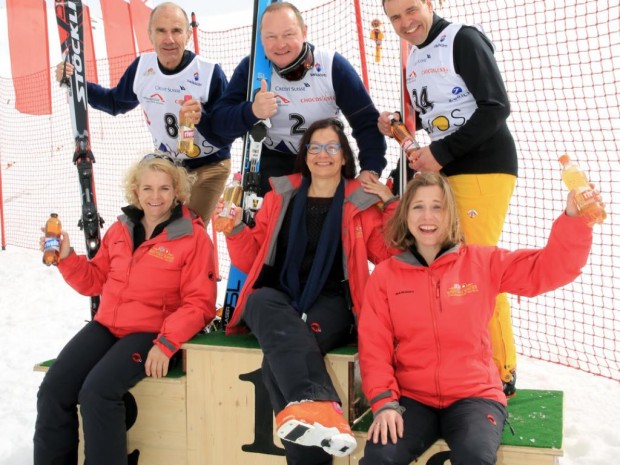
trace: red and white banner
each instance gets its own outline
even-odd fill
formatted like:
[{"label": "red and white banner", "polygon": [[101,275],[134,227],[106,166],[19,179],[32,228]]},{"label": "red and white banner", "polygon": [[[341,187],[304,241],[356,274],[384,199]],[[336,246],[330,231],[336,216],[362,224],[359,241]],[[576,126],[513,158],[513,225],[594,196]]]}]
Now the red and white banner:
[{"label": "red and white banner", "polygon": [[101,5],[108,61],[110,67],[109,71],[110,75],[110,87],[115,87],[120,78],[128,66],[136,57],[136,51],[130,14],[129,5],[125,0],[102,0]]},{"label": "red and white banner", "polygon": [[152,9],[146,5],[146,0],[130,0],[130,11],[133,28],[138,47],[138,53],[154,50],[148,34],[148,22]]},{"label": "red and white banner", "polygon": [[44,115],[51,114],[52,107],[51,98],[50,66],[46,7],[45,0],[6,0],[7,12],[7,23],[11,68],[15,93],[15,108],[22,113],[37,115]]}]

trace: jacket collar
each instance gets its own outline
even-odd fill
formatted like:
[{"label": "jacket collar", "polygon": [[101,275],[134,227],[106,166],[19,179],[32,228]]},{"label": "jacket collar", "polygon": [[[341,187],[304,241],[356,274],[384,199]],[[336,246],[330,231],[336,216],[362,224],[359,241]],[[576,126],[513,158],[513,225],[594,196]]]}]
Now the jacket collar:
[{"label": "jacket collar", "polygon": [[[173,210],[171,218],[167,221],[163,228],[164,237],[168,240],[172,240],[187,236],[193,235],[193,223],[202,221],[184,205],[178,204]],[[143,212],[135,207],[128,206],[121,209],[125,213],[119,216],[118,220],[128,228],[129,232],[133,235],[134,226],[142,219]]]},{"label": "jacket collar", "polygon": [[444,258],[448,257],[452,260],[456,258],[463,248],[462,245],[458,245],[446,250],[429,266],[422,262],[409,250],[404,251],[399,254],[394,256],[394,259],[402,263],[413,266],[420,267],[431,267],[440,260],[444,261]]},{"label": "jacket collar", "polygon": [[[377,195],[366,193],[363,189],[359,181],[355,180],[345,180],[345,203],[349,202],[358,210],[363,211],[380,202],[380,199]],[[291,175],[271,178],[270,180],[274,193],[285,196],[293,194],[300,186],[302,181],[302,176],[299,172]]]}]

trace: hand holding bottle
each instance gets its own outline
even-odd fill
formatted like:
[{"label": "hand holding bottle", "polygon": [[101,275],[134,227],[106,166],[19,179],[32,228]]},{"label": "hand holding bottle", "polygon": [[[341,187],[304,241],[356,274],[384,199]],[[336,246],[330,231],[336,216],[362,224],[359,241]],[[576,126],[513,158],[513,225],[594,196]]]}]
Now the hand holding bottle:
[{"label": "hand holding bottle", "polygon": [[219,199],[214,211],[214,222],[216,231],[221,232],[225,234],[229,234],[233,228],[241,223],[243,218],[243,209],[237,206],[233,206],[227,209],[228,214],[223,218],[222,214],[226,205],[223,197]]},{"label": "hand holding bottle", "polygon": [[195,125],[199,123],[202,115],[202,107],[201,102],[197,99],[192,98],[188,95],[186,95],[179,112],[179,116],[180,120],[184,121],[188,121]]},{"label": "hand holding bottle", "polygon": [[589,182],[585,173],[576,163],[572,161],[568,155],[564,154],[558,159],[562,165],[562,178],[566,186],[572,193],[570,211],[570,214],[568,205],[566,211],[570,217],[575,209],[584,219],[589,226],[596,224],[602,224],[606,217],[606,214],[600,193],[594,189],[593,185]]},{"label": "hand holding bottle", "polygon": [[241,173],[234,173],[232,181],[228,184],[224,190],[223,197],[218,203],[216,207],[217,218],[215,218],[214,225],[216,231],[229,235],[233,228],[241,222],[241,216],[238,214],[237,209],[241,210],[240,206],[243,194],[243,190],[241,185],[242,179]]},{"label": "hand holding bottle", "polygon": [[[377,126],[380,132],[385,136],[392,137],[390,129],[391,123],[390,116],[392,113],[387,111],[383,111],[380,115],[377,122]],[[401,115],[397,114],[397,119],[400,120],[400,116]]]},{"label": "hand holding bottle", "polygon": [[[566,206],[565,211],[566,215],[572,217],[578,216],[582,216],[575,197],[579,191],[575,189],[573,189],[568,193]],[[589,183],[589,185],[592,191],[592,197],[593,201],[597,203],[600,207],[604,208],[605,204],[599,191],[595,189],[595,184]],[[594,223],[588,225],[592,227]]]},{"label": "hand holding bottle", "polygon": [[[57,265],[61,261],[69,256],[71,252],[71,248],[69,236],[67,232],[61,229],[59,237],[59,248],[57,257],[55,264],[52,260],[48,265],[45,261],[45,255],[44,257],[44,261],[43,263],[49,266],[53,264],[53,265]],[[40,237],[39,242],[39,247],[42,252],[45,252],[46,248],[45,228],[41,227],[41,231],[44,235]]]}]

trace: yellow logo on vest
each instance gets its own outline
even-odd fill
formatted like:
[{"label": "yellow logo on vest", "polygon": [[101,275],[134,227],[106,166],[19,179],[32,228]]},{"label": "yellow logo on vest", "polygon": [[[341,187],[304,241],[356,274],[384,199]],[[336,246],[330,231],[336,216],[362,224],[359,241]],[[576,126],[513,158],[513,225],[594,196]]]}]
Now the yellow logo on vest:
[{"label": "yellow logo on vest", "polygon": [[149,255],[150,255],[158,259],[160,259],[170,263],[174,261],[174,256],[166,247],[162,246],[157,246],[159,247],[154,247],[149,250]]},{"label": "yellow logo on vest", "polygon": [[460,297],[464,296],[468,294],[475,293],[479,292],[477,285],[473,283],[467,283],[463,284],[455,283],[449,288],[447,292],[449,297]]}]

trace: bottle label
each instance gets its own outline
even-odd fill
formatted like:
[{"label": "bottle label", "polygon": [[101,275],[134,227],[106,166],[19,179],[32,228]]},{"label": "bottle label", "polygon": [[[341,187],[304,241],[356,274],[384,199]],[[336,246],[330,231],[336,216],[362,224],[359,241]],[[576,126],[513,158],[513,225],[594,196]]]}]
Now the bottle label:
[{"label": "bottle label", "polygon": [[403,150],[407,153],[411,151],[416,150],[416,145],[412,139],[408,138],[407,138],[402,141],[401,146]]},{"label": "bottle label", "polygon": [[46,237],[45,239],[44,246],[44,250],[52,250],[59,251],[60,247],[60,242],[58,238],[54,237]]},{"label": "bottle label", "polygon": [[601,224],[606,217],[604,206],[597,201],[593,190],[583,187],[575,193],[574,200],[575,204],[580,215],[583,217],[587,224],[591,226],[596,223]]},{"label": "bottle label", "polygon": [[182,127],[181,134],[181,138],[184,139],[193,139],[194,135],[194,128]]},{"label": "bottle label", "polygon": [[582,210],[591,204],[595,202],[594,193],[592,189],[580,188],[575,194],[575,202],[578,210]]}]

